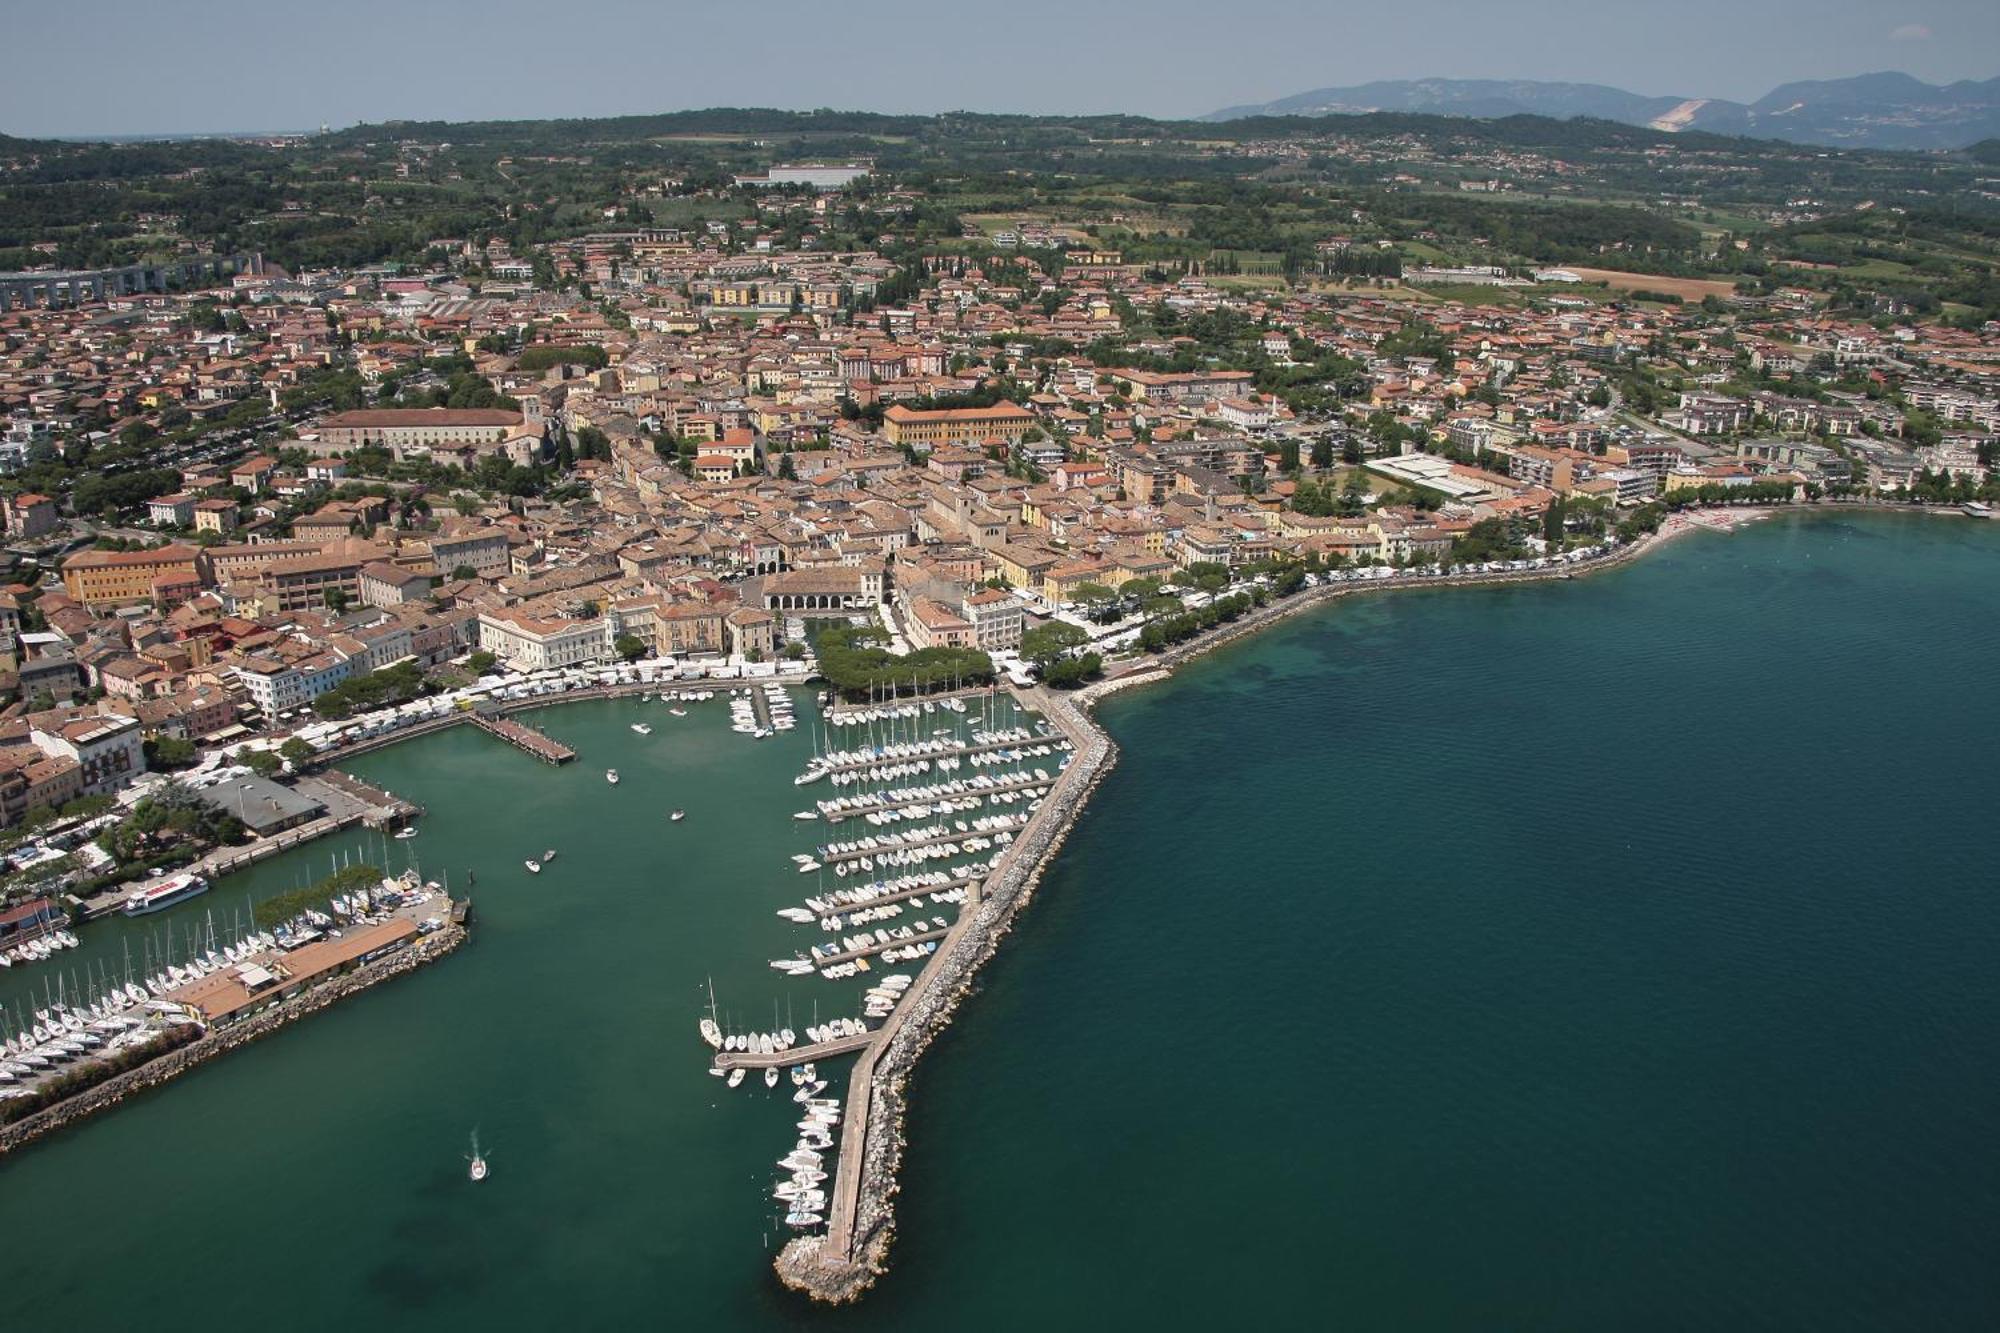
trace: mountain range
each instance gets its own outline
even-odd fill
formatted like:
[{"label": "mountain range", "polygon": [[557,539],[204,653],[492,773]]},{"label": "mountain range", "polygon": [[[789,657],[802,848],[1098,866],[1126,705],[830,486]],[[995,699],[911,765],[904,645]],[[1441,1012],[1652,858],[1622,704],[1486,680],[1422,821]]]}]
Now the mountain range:
[{"label": "mountain range", "polygon": [[1713,98],[1641,95],[1602,85],[1511,80],[1434,79],[1389,81],[1314,90],[1264,104],[1228,107],[1202,118],[1217,121],[1268,115],[1326,116],[1384,111],[1433,113],[1486,119],[1525,114],[1558,118],[1591,117],[1667,131],[1696,130],[1846,148],[1957,149],[2000,135],[2000,78],[1935,86],[1903,73],[1881,72],[1848,78],[1787,83],[1749,104]]}]

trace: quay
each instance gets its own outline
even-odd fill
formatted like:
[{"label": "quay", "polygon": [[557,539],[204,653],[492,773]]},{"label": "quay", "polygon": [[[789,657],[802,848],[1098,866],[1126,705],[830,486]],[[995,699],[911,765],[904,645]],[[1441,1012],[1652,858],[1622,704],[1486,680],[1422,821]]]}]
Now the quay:
[{"label": "quay", "polygon": [[[378,829],[397,828],[422,814],[422,807],[335,769],[297,779],[293,791],[323,807],[324,815],[242,845],[217,847],[183,869],[212,879],[260,862],[310,842],[356,826]],[[143,880],[131,880],[109,886],[86,898],[69,897],[65,900],[83,922],[117,912]]]},{"label": "quay", "polygon": [[830,775],[863,770],[883,765],[922,759],[934,762],[939,759],[1014,749],[1022,750],[1039,745],[1056,743],[1061,737],[1048,734],[1035,734],[1026,738],[957,746],[906,756],[877,755],[857,760],[828,765],[822,771]]},{"label": "quay", "polygon": [[507,716],[476,710],[466,715],[472,725],[547,763],[558,765],[574,760],[577,756],[572,748]]},{"label": "quay", "polygon": [[901,937],[893,937],[885,942],[878,942],[867,947],[811,958],[816,966],[823,967],[873,956],[898,947],[918,944],[934,940],[941,940],[949,934],[949,928],[938,928]]},{"label": "quay", "polygon": [[925,798],[917,798],[834,811],[821,811],[819,818],[829,823],[839,823],[847,819],[862,818],[868,814],[899,810],[919,805],[934,805],[941,801],[954,801],[970,797],[986,798],[1011,792],[1049,785],[1055,778],[1039,778],[1031,775],[1017,781]]},{"label": "quay", "polygon": [[766,1053],[748,1052],[718,1052],[712,1063],[725,1071],[735,1068],[758,1069],[769,1067],[790,1067],[851,1053],[864,1049],[873,1041],[875,1033],[870,1031],[819,1043],[793,1047],[781,1052]]}]

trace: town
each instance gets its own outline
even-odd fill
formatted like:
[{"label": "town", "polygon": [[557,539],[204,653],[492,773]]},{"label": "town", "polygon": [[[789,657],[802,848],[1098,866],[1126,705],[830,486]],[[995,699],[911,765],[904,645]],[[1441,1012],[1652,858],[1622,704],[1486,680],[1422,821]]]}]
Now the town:
[{"label": "town", "polygon": [[[172,848],[129,834],[135,808],[184,795],[178,773],[284,782],[360,735],[528,676],[651,662],[716,672],[821,672],[850,698],[993,678],[1073,687],[1309,583],[1541,570],[1631,547],[1675,511],[1747,504],[1929,504],[1989,515],[2000,418],[2000,327],[1916,316],[1906,300],[1774,282],[1697,282],[1571,265],[1436,264],[1435,230],[1403,243],[1362,211],[1283,263],[1127,257],[1093,215],[1027,211],[938,220],[923,193],[862,160],[783,162],[698,185],[672,179],[644,187],[694,219],[683,225],[608,225],[517,248],[497,234],[426,237],[421,261],[287,270],[267,256],[180,244],[177,263],[0,274],[0,509],[13,570],[0,598],[9,705],[0,718],[0,814],[11,846],[0,954],[68,928],[72,903],[278,828],[250,828],[215,801]],[[1477,160],[1536,178],[1545,156]],[[405,168],[438,150],[403,143]]]}]

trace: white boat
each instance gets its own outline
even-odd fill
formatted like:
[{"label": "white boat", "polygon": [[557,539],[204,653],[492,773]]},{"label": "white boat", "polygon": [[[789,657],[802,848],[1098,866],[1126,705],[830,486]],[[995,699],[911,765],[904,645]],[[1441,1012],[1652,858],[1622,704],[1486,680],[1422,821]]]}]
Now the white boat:
[{"label": "white boat", "polygon": [[817,811],[802,810],[794,813],[793,818],[797,820],[808,821],[819,819],[819,815]]},{"label": "white boat", "polygon": [[621,781],[617,769],[608,769],[605,775],[606,780],[609,784],[616,785]]},{"label": "white boat", "polygon": [[685,811],[681,809],[675,809],[669,814],[670,822],[679,822],[685,818]]},{"label": "white boat", "polygon": [[558,853],[555,849],[545,849],[541,858],[542,863],[545,865],[551,862],[556,858]]},{"label": "white boat", "polygon": [[731,1069],[726,1079],[726,1086],[733,1089],[739,1086],[743,1081],[746,1071],[740,1067]]},{"label": "white boat", "polygon": [[678,708],[669,708],[670,715],[677,717],[683,717],[687,716],[686,710]]},{"label": "white boat", "polygon": [[704,1017],[699,1020],[699,1029],[702,1039],[713,1048],[720,1050],[723,1044],[723,1038],[718,1026],[712,1018]]},{"label": "white boat", "polygon": [[774,1066],[767,1067],[764,1073],[764,1081],[767,1089],[776,1088],[779,1078],[779,1070]]},{"label": "white boat", "polygon": [[652,728],[648,725],[644,723],[634,723],[629,727],[632,731],[643,736],[652,734]]},{"label": "white boat", "polygon": [[525,867],[530,873],[540,874],[542,867],[542,863],[533,859],[529,859],[523,862]]},{"label": "white boat", "polygon": [[812,913],[806,909],[796,907],[778,908],[777,915],[786,920],[802,924],[810,923],[815,919]]},{"label": "white boat", "polygon": [[188,899],[206,892],[210,887],[209,882],[199,875],[190,872],[165,877],[150,883],[132,894],[126,901],[122,910],[126,916],[142,915],[166,909]]},{"label": "white boat", "polygon": [[488,1163],[480,1151],[475,1130],[472,1139],[472,1149],[469,1159],[469,1167],[468,1174],[471,1181],[480,1182],[487,1178],[489,1171]]},{"label": "white boat", "polygon": [[418,830],[414,827],[406,827],[395,834],[396,839],[412,839],[418,836]]}]

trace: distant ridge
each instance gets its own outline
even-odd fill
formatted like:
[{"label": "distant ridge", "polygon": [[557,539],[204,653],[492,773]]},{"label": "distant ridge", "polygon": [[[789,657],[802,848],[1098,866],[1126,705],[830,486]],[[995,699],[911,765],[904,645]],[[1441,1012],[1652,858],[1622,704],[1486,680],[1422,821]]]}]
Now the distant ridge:
[{"label": "distant ridge", "polygon": [[1530,81],[1435,79],[1374,82],[1357,86],[1324,88],[1261,104],[1225,108],[1204,118],[1213,121],[1276,115],[1317,116],[1410,111],[1487,119],[1526,114],[1559,118],[1590,117],[1671,132],[1697,130],[1847,148],[1908,149],[1960,149],[2000,135],[2000,78],[1936,86],[1894,71],[1837,79],[1788,83],[1750,104],[1692,96],[1646,96],[1603,85]]}]

